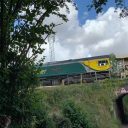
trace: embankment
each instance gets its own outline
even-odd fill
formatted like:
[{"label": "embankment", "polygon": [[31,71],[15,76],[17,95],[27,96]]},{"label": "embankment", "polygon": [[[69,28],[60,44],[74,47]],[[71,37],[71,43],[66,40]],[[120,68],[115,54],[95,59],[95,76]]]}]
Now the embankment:
[{"label": "embankment", "polygon": [[93,83],[91,84],[75,85],[65,86],[61,86],[52,88],[47,88],[45,87],[37,90],[37,92],[36,92],[38,96],[41,99],[42,103],[45,107],[45,109],[47,109],[49,117],[50,116],[54,115],[58,115],[63,118],[64,114],[62,111],[63,111],[63,107],[66,103],[70,101],[72,102],[80,109],[81,113],[85,113],[87,117],[87,120],[97,128],[119,128],[122,126],[121,125],[117,117],[116,118],[115,108],[114,103],[115,105],[115,99],[116,97],[115,92],[117,88],[122,86],[127,83],[127,79],[126,81],[116,80],[105,80],[105,81]]}]

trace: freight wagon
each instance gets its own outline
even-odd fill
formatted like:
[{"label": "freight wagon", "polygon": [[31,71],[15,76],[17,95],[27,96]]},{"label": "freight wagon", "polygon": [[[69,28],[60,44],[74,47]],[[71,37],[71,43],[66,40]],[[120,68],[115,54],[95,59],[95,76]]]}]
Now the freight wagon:
[{"label": "freight wagon", "polygon": [[41,82],[42,85],[57,85],[64,84],[62,85],[70,84],[83,83],[87,82],[91,82],[95,80],[107,78],[111,77],[110,76],[110,70],[111,68],[110,57],[109,55],[105,55],[103,56],[99,56],[87,58],[76,59],[70,60],[61,61],[51,62],[44,64],[41,68],[40,74],[39,75]]}]

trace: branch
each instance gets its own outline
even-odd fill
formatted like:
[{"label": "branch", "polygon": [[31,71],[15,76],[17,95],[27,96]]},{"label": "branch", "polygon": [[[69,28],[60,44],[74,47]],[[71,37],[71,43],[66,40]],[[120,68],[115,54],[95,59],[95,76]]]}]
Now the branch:
[{"label": "branch", "polygon": [[[28,60],[30,60],[36,56],[36,54],[32,54],[31,57],[28,58]],[[52,26],[51,30],[55,27],[63,24],[64,23],[59,23],[61,24],[58,24],[54,26]],[[44,43],[45,41],[49,36],[51,34],[48,33],[44,39]],[[41,48],[41,45],[38,47]],[[30,47],[28,50],[29,52]]]},{"label": "branch", "polygon": [[22,0],[18,0],[14,9],[12,13],[12,16],[16,14],[16,12],[20,9],[22,4]]},{"label": "branch", "polygon": [[13,1],[14,0],[11,0],[9,5],[8,14],[8,18],[10,15],[12,10],[10,9],[12,9]]},{"label": "branch", "polygon": [[0,33],[1,31],[0,37],[1,35],[0,40],[0,48],[2,51],[2,47],[3,37],[3,32],[4,24],[3,26],[4,14],[4,2],[5,1],[1,0],[1,13],[0,18],[1,16],[0,21],[0,31],[1,29]]},{"label": "branch", "polygon": [[7,18],[8,20],[7,25],[9,25],[9,22],[12,16],[11,15],[13,4],[13,0],[11,0],[9,4],[9,6]]},{"label": "branch", "polygon": [[[64,24],[62,23],[58,24],[54,25],[56,26],[52,26],[51,30],[53,30],[54,27]],[[44,39],[44,41],[50,36],[49,32]]]},{"label": "branch", "polygon": [[39,19],[36,24],[36,26],[42,23],[44,20],[47,14],[49,14],[49,11],[51,10],[46,10],[43,14]]},{"label": "branch", "polygon": [[[40,17],[36,24],[37,25],[41,24],[43,22],[47,15],[49,16],[49,14],[51,14],[53,10],[51,6],[51,8],[47,7],[46,6],[45,11],[42,15],[41,17],[40,15]],[[48,3],[46,2],[42,3],[45,4],[49,4],[49,1]]]},{"label": "branch", "polygon": [[[28,21],[27,20],[18,32],[18,33],[22,33],[21,32],[25,27],[27,25]],[[11,42],[13,42],[16,36],[13,36]]]}]

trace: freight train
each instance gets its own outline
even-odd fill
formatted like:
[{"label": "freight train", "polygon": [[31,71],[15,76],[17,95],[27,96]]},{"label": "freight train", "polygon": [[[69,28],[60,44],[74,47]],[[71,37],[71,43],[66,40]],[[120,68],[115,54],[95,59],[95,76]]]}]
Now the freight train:
[{"label": "freight train", "polygon": [[63,61],[49,62],[45,64],[41,67],[39,68],[41,69],[39,75],[40,80],[42,85],[60,85],[60,84],[64,85],[80,83],[91,82],[100,79],[108,78],[110,77],[110,73],[111,65],[110,56],[108,55],[103,55],[105,56],[100,56],[85,58],[77,59],[67,60]]}]

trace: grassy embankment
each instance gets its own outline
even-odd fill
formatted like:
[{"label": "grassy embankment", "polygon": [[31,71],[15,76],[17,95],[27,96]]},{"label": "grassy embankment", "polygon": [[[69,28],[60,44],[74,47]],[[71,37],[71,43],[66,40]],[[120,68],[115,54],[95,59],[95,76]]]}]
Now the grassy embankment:
[{"label": "grassy embankment", "polygon": [[38,89],[36,93],[37,93],[37,97],[42,101],[43,109],[44,107],[46,111],[47,110],[49,116],[58,115],[59,117],[63,117],[64,113],[62,112],[63,108],[64,105],[69,102],[73,102],[80,110],[82,114],[83,112],[86,116],[88,121],[92,123],[91,124],[97,128],[119,128],[120,126],[120,124],[118,120],[115,115],[114,105],[115,95],[115,90],[119,87],[127,83],[127,79],[126,81],[116,80],[105,80],[105,81],[93,83],[92,84],[74,85],[67,86],[51,87],[53,88],[47,87],[48,88],[45,87],[41,89]]}]

